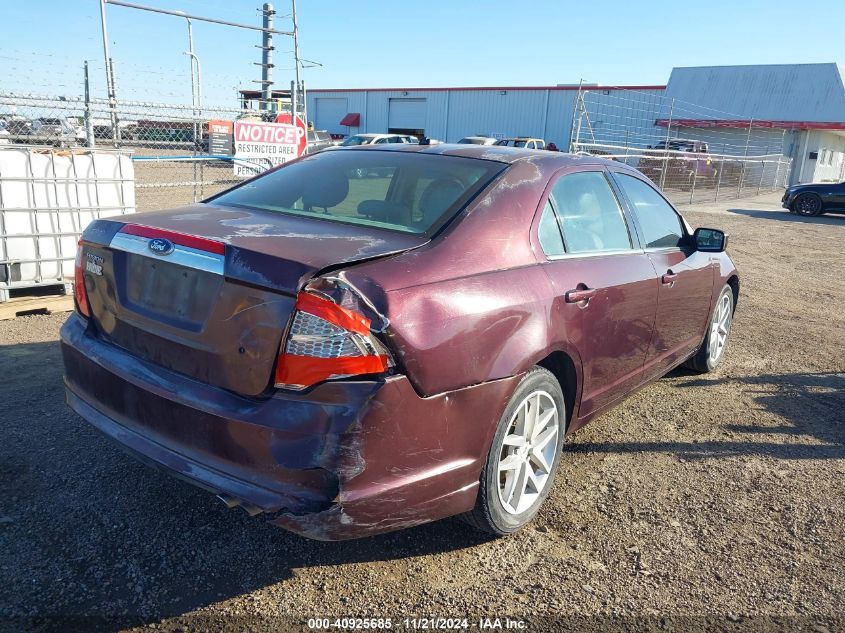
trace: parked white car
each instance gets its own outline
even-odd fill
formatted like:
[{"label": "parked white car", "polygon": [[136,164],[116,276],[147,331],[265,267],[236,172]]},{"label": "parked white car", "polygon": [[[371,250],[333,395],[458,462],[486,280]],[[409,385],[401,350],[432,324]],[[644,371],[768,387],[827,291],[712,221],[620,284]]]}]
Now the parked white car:
[{"label": "parked white car", "polygon": [[417,137],[409,135],[389,134],[382,134],[366,133],[364,134],[357,134],[349,137],[343,141],[339,146],[343,147],[365,145],[373,144],[394,143],[416,144],[418,141]]},{"label": "parked white car", "polygon": [[84,127],[73,120],[66,117],[59,117],[57,118],[38,118],[32,121],[31,130],[31,136],[33,141],[50,143],[58,145],[86,145],[87,135]]}]

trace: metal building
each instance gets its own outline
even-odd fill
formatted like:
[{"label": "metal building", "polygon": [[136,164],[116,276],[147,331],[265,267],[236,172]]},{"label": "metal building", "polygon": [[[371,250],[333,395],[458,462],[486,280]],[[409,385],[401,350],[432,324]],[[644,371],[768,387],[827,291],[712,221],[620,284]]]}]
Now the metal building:
[{"label": "metal building", "polygon": [[[644,148],[667,136],[692,138],[709,143],[712,152],[736,155],[782,154],[793,159],[790,182],[845,180],[845,72],[835,63],[674,68],[666,85],[612,86],[588,85],[566,85],[523,87],[358,89],[312,90],[308,93],[308,113],[316,128],[340,135],[368,132],[410,133],[452,143],[468,135],[541,137],[565,150],[575,133],[583,140],[585,131],[576,127],[585,120],[595,141]],[[580,96],[587,92],[590,98],[580,100],[582,116],[577,116]]]},{"label": "metal building", "polygon": [[790,183],[845,179],[845,72],[835,63],[812,64],[757,65],[673,68],[664,96],[668,103],[673,99],[682,106],[690,104],[704,114],[699,118],[676,117],[676,125],[685,128],[686,134],[704,140],[717,139],[726,144],[741,146],[749,130],[759,139],[768,137],[773,147],[783,142],[783,153],[794,160]]},{"label": "metal building", "polygon": [[[370,132],[389,132],[425,136],[447,142],[455,142],[464,136],[479,135],[500,137],[521,136],[539,137],[564,148],[568,146],[578,85],[533,87],[435,88],[312,90],[308,93],[308,113],[316,128],[343,135]],[[623,90],[636,90],[645,101],[664,91],[665,86],[649,86],[615,87],[590,86],[591,90],[613,93]]]}]

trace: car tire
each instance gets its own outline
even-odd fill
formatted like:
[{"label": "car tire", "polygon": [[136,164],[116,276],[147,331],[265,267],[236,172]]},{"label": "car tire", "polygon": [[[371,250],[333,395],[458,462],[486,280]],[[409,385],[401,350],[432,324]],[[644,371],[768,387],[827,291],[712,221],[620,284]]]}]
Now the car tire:
[{"label": "car tire", "polygon": [[[566,426],[566,407],[560,385],[552,373],[541,367],[534,367],[525,375],[516,388],[498,423],[488,456],[481,474],[479,491],[475,508],[460,517],[476,529],[499,536],[510,534],[523,527],[533,519],[552,488],[560,460]],[[548,415],[549,419],[540,429],[536,428],[536,423]],[[534,419],[532,429],[525,428],[525,422]],[[530,416],[535,412],[540,414],[539,420]],[[527,435],[531,436],[529,443],[517,444],[526,440]]]},{"label": "car tire", "polygon": [[713,310],[708,326],[707,332],[699,349],[685,362],[684,366],[699,373],[708,373],[714,371],[721,363],[724,357],[730,335],[735,305],[735,300],[732,288],[726,284],[720,293]]},{"label": "car tire", "polygon": [[814,217],[822,214],[823,210],[823,204],[821,198],[817,194],[810,192],[806,192],[798,195],[792,205],[792,209],[796,214],[807,217]]}]

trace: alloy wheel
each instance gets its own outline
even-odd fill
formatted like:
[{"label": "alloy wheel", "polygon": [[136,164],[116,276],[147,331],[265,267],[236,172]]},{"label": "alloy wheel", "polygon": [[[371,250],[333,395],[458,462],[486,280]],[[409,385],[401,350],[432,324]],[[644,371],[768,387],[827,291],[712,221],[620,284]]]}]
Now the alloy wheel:
[{"label": "alloy wheel", "polygon": [[810,194],[802,194],[796,201],[796,208],[799,213],[805,215],[816,215],[821,209],[821,201],[817,196]]},{"label": "alloy wheel", "polygon": [[711,363],[715,364],[719,359],[723,353],[727,343],[728,334],[730,330],[732,315],[732,303],[730,293],[725,293],[721,297],[715,310],[711,326],[709,343],[710,347],[709,352]]},{"label": "alloy wheel", "polygon": [[506,512],[515,515],[528,511],[541,496],[550,479],[558,445],[557,438],[560,431],[560,416],[556,405],[550,394],[545,391],[534,391],[523,399],[511,418],[506,435],[503,439],[497,464],[499,500]]}]

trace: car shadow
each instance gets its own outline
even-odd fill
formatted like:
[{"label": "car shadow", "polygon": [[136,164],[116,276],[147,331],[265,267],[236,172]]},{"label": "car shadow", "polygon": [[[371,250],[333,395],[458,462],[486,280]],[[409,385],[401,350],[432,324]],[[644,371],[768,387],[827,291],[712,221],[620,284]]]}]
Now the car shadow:
[{"label": "car shadow", "polygon": [[0,346],[0,366],[12,369],[0,384],[3,407],[0,411],[0,540],[0,618],[23,630],[91,630],[114,631],[174,617],[185,621],[189,630],[200,630],[203,607],[272,586],[294,576],[297,569],[405,559],[474,547],[491,539],[454,518],[384,535],[346,542],[321,542],[305,539],[274,526],[262,515],[250,517],[240,509],[228,510],[210,494],[135,461],[65,406],[59,345],[53,342]]},{"label": "car shadow", "polygon": [[845,428],[842,417],[845,406],[845,373],[802,373],[716,378],[706,378],[685,369],[676,369],[665,377],[681,381],[676,384],[679,389],[727,384],[734,385],[745,393],[751,395],[756,405],[782,419],[785,423],[776,425],[752,424],[742,420],[722,425],[723,429],[732,436],[740,435],[738,439],[691,442],[584,442],[570,444],[568,449],[577,452],[619,453],[660,452],[674,453],[686,459],[720,458],[738,455],[760,455],[782,460],[823,459],[845,459]]},{"label": "car shadow", "polygon": [[785,209],[780,211],[730,208],[727,212],[749,217],[799,223],[836,226],[845,226],[845,215],[827,214],[821,216],[811,217],[806,217],[791,213]]},{"label": "car shadow", "polygon": [[[297,584],[285,585],[302,569],[327,568],[326,575],[308,574],[313,582],[342,574],[344,565],[391,560],[399,574],[413,575],[417,557],[472,548],[491,539],[453,518],[385,535],[353,541],[328,543],[306,540],[238,510],[228,510],[211,495],[133,460],[64,405],[61,356],[57,342],[0,346],[0,366],[10,368],[0,386],[4,406],[0,411],[0,540],[0,618],[20,630],[90,630],[113,631],[164,620],[176,621],[185,631],[221,628],[203,608],[254,592],[301,590]],[[752,453],[782,459],[832,459],[845,457],[845,445],[840,412],[845,409],[845,374],[788,374],[738,378],[704,379],[678,369],[669,376],[682,389],[724,382],[757,391],[755,401],[789,423],[779,426],[758,426],[741,420],[729,425],[729,431],[743,437],[734,441],[670,442],[571,443],[567,450],[598,453],[671,452],[700,460]],[[233,613],[230,624],[245,630],[251,624]],[[277,630],[293,630],[289,620],[269,624]],[[822,444],[800,443],[798,435],[810,436]],[[350,607],[354,609],[354,595],[348,596]]]}]

